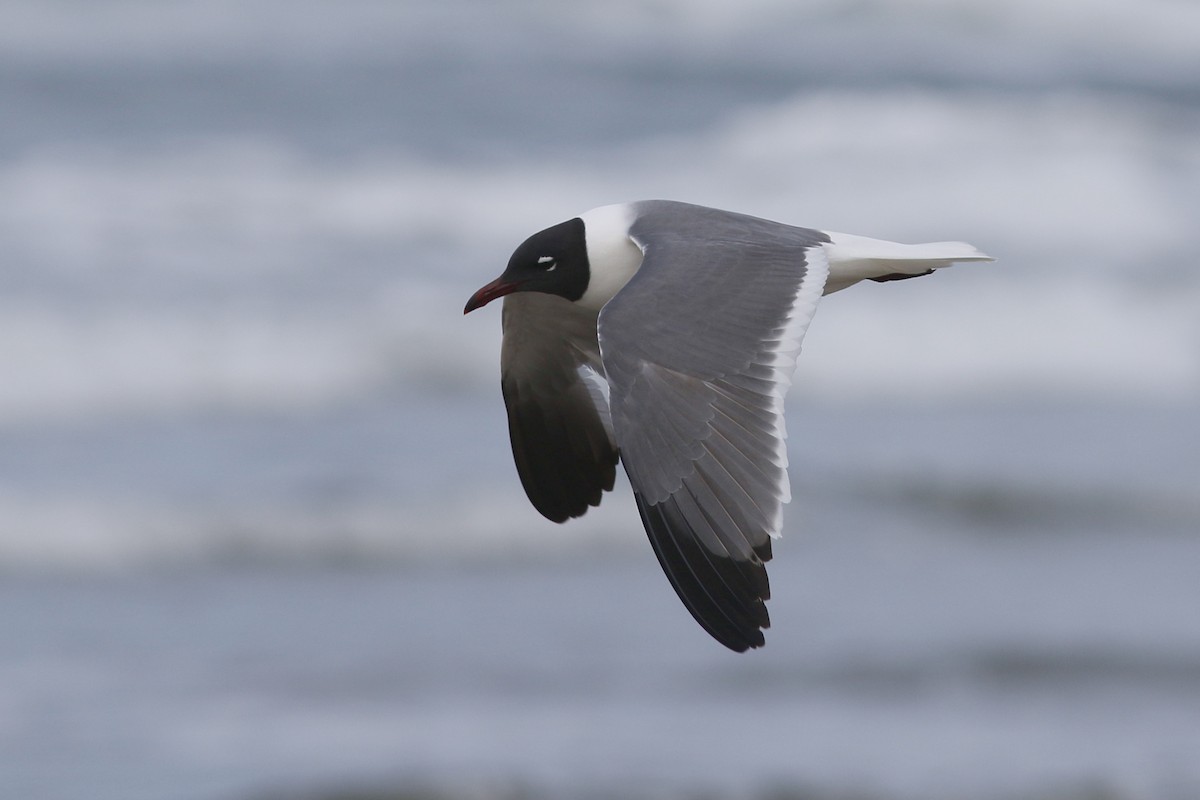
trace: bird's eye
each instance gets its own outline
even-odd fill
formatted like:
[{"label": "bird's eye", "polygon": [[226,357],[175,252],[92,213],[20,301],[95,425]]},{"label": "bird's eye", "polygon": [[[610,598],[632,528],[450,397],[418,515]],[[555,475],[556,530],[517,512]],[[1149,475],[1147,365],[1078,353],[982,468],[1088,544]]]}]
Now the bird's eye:
[{"label": "bird's eye", "polygon": [[537,261],[538,265],[547,271],[552,271],[557,267],[556,259],[551,256],[542,256]]}]

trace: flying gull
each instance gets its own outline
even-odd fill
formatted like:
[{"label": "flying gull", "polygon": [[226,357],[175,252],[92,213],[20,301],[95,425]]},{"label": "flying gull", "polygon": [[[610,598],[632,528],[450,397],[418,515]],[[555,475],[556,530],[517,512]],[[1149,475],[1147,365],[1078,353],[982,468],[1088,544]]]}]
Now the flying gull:
[{"label": "flying gull", "polygon": [[771,540],[781,534],[783,504],[790,500],[783,414],[784,400],[804,334],[821,297],[863,280],[886,281],[918,277],[956,262],[993,260],[965,242],[941,242],[912,245],[791,226],[746,215],[672,201],[650,200],[600,207],[532,235],[516,249],[502,275],[476,292],[466,304],[464,314],[503,296],[501,378],[515,463],[529,500],[543,516],[558,523],[583,514],[613,487],[617,461],[624,464],[649,541],[673,588],[698,623],[724,646],[739,652],[764,645],[769,587],[765,564],[771,557]]}]

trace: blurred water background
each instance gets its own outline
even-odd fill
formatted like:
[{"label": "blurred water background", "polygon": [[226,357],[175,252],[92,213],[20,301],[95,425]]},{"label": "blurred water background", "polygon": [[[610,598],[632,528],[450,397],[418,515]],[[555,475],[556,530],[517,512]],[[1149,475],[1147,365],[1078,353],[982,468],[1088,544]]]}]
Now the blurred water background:
[{"label": "blurred water background", "polygon": [[[820,2],[371,0],[3,0],[0,36],[0,796],[52,800],[233,800],[294,797],[802,798],[1197,798],[1200,790],[1200,4],[1178,0],[824,0]],[[902,283],[862,286],[825,299],[810,330],[788,408],[794,497],[772,567],[772,628],[765,650],[737,657],[716,646],[687,616],[654,562],[625,487],[582,520],[559,528],[528,507],[511,465],[498,386],[499,310],[461,316],[462,305],[528,233],[600,204],[652,197],[683,199],[800,224],[906,241],[964,238],[1000,259]]]}]

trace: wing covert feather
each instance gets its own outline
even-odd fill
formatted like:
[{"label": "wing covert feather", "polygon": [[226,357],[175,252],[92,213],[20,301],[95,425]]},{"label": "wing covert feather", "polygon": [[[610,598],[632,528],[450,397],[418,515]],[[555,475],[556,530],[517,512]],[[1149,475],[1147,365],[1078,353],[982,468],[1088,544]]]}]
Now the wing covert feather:
[{"label": "wing covert feather", "polygon": [[771,538],[780,532],[783,505],[789,498],[782,404],[800,344],[829,271],[822,247],[826,234],[732,213],[664,201],[638,203],[630,236],[645,252],[640,270],[599,314],[599,345],[609,384],[613,430],[648,534],[664,572],[690,612],[710,634],[735,651],[760,646],[769,621],[764,603],[770,594],[764,562],[771,558]]}]

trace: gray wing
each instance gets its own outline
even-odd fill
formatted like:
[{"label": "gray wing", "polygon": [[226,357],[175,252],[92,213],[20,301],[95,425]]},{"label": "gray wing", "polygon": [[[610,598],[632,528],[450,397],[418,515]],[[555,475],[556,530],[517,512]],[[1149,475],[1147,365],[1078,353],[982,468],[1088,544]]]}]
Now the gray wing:
[{"label": "gray wing", "polygon": [[586,370],[600,370],[595,313],[583,310],[557,296],[530,292],[505,296],[502,320],[501,380],[514,459],[524,489],[534,507],[547,518],[559,523],[584,514],[590,506],[599,505],[603,491],[612,490],[618,456],[608,421],[604,399],[586,382]]},{"label": "gray wing", "polygon": [[661,201],[639,202],[629,235],[645,252],[641,269],[600,313],[598,327],[603,364],[609,381],[612,424],[642,519],[659,562],[688,610],[711,635],[737,652],[762,645],[769,586],[764,562],[771,558],[771,538],[781,531],[782,504],[790,499],[782,405],[802,339],[829,271],[822,246],[826,234],[711,209]]}]

